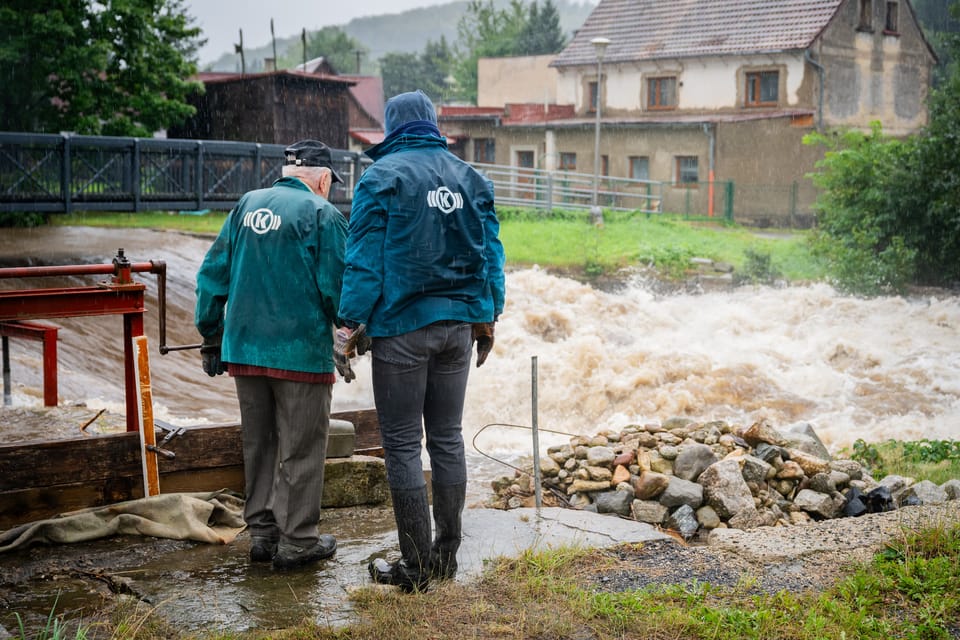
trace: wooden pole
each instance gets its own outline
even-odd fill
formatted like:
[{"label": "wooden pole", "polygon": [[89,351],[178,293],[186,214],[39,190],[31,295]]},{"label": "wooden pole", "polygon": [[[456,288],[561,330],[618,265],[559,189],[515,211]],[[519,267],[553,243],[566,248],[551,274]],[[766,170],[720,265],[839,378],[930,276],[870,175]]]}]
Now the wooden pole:
[{"label": "wooden pole", "polygon": [[139,405],[141,453],[144,487],[144,496],[154,496],[160,494],[155,430],[150,379],[147,337],[141,335],[133,338],[133,346],[135,353],[136,384],[137,394],[140,400]]}]

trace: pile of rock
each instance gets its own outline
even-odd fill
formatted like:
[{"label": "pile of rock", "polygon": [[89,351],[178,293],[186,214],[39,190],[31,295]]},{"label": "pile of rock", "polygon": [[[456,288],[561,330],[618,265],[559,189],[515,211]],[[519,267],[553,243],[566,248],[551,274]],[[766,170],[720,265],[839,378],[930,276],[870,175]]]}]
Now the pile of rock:
[{"label": "pile of rock", "polygon": [[[720,421],[700,423],[684,418],[673,418],[660,425],[630,425],[619,432],[605,431],[593,437],[573,436],[568,444],[549,448],[547,456],[540,459],[543,503],[618,515],[676,530],[688,539],[702,530],[729,527],[741,529],[792,524],[890,510],[909,504],[935,504],[960,499],[960,480],[950,480],[943,485],[892,475],[876,481],[858,461],[833,458],[808,422],[775,429],[762,420],[745,429]],[[532,465],[527,470],[491,483],[496,495],[486,506],[505,509],[534,505],[534,483]]]}]

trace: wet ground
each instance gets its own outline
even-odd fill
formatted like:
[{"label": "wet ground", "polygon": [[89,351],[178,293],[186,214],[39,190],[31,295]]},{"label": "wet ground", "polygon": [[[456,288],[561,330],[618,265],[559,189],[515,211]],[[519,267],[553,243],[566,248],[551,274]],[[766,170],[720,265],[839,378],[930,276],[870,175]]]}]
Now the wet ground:
[{"label": "wet ground", "polygon": [[[369,583],[366,566],[374,556],[397,557],[396,532],[390,507],[325,509],[320,529],[339,538],[336,557],[301,571],[277,572],[269,566],[248,563],[249,537],[244,533],[228,546],[148,538],[120,537],[57,547],[39,546],[0,555],[0,625],[11,632],[17,628],[14,614],[18,612],[32,629],[41,629],[53,606],[70,620],[90,620],[95,611],[107,608],[125,593],[156,609],[155,613],[181,632],[266,630],[293,626],[305,619],[336,626],[351,622],[355,616],[349,597],[351,590]],[[485,560],[501,556],[514,557],[525,549],[577,545],[596,547],[667,538],[649,525],[613,517],[553,508],[505,511],[479,508],[464,511],[464,542],[458,555],[460,570],[457,581],[471,580],[481,573]]]}]

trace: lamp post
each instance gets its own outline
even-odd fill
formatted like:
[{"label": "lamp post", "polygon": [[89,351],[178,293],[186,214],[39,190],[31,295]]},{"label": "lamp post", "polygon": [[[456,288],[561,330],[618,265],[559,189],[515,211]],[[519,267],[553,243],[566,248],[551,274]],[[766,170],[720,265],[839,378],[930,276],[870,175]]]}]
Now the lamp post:
[{"label": "lamp post", "polygon": [[597,72],[595,118],[594,165],[594,181],[591,207],[590,212],[591,221],[596,225],[603,225],[602,209],[599,205],[598,195],[600,176],[600,135],[602,92],[602,63],[607,47],[610,43],[609,38],[598,37],[592,39],[591,43],[594,47],[597,58]]}]

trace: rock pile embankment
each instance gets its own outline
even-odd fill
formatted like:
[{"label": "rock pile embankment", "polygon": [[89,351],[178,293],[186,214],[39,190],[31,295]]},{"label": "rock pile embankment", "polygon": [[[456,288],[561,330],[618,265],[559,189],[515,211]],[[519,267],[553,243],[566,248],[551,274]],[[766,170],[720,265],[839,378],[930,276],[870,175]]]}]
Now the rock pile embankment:
[{"label": "rock pile embankment", "polygon": [[[798,423],[777,430],[761,420],[746,428],[719,421],[703,423],[676,417],[661,424],[631,425],[618,432],[604,431],[592,437],[575,436],[565,445],[551,447],[540,461],[543,503],[624,516],[677,531],[686,538],[718,528],[750,529],[762,526],[790,525],[894,510],[904,505],[935,504],[960,499],[960,479],[939,484],[893,475],[877,480],[857,460],[833,458],[809,423]],[[492,481],[495,495],[486,506],[505,509],[534,506],[534,484],[532,463],[526,471]]]}]

